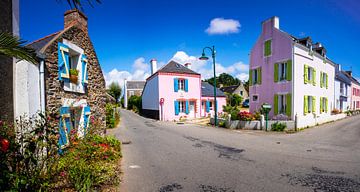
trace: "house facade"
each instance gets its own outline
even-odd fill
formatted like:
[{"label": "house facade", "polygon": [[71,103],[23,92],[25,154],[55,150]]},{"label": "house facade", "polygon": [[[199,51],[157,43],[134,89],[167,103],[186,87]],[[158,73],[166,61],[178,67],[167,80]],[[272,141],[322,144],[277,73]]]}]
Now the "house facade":
[{"label": "house facade", "polygon": [[141,96],[146,82],[144,81],[136,80],[128,81],[130,80],[125,80],[124,89],[124,106],[126,109],[128,105],[128,101],[131,96],[135,95],[137,96]]},{"label": "house facade", "polygon": [[335,86],[335,93],[334,109],[337,109],[341,111],[342,112],[344,112],[350,109],[351,99],[351,80],[348,76],[347,73],[341,70],[341,66],[340,65],[336,65]]},{"label": "house facade", "polygon": [[360,110],[360,82],[359,82],[352,76],[352,72],[351,71],[347,71],[346,73],[347,75],[351,80],[351,100],[350,109],[353,110]]},{"label": "house facade", "polygon": [[[201,107],[200,116],[202,117],[206,117],[213,116],[215,113],[214,106],[215,108],[214,95],[214,86],[213,86],[207,82],[202,82],[201,85]],[[218,113],[221,113],[223,110],[223,106],[227,105],[226,104],[226,96],[224,92],[217,88],[216,91],[216,100],[218,108]]]},{"label": "house facade", "polygon": [[242,83],[241,81],[239,85],[235,85],[223,87],[220,88],[220,90],[227,93],[236,94],[240,95],[243,99],[244,100],[249,98],[249,94],[247,90],[246,90],[243,82]]},{"label": "house facade", "polygon": [[15,101],[16,106],[15,111],[16,116],[28,115],[30,116],[40,112],[45,112],[56,117],[60,117],[59,121],[51,122],[59,128],[60,138],[59,144],[65,147],[68,143],[68,135],[72,129],[80,136],[83,136],[89,124],[90,115],[99,122],[100,126],[105,127],[105,106],[107,98],[104,77],[94,48],[88,34],[87,25],[87,17],[81,12],[77,10],[71,10],[64,13],[64,29],[35,41],[27,45],[35,49],[39,59],[39,63],[30,63],[26,61],[21,61],[16,64],[16,83],[15,88],[16,92]]},{"label": "house facade", "polygon": [[[199,118],[203,114],[210,113],[210,110],[202,114],[202,102],[206,104],[209,99],[208,106],[211,98],[205,98],[202,101],[201,88],[202,85],[201,80],[201,75],[188,68],[181,64],[171,61],[166,65],[156,71],[156,60],[151,60],[152,75],[147,80],[142,95],[142,115],[158,120],[167,121],[179,120],[183,118],[191,119],[192,118]],[[222,106],[218,106],[219,112],[222,112]]]},{"label": "house facade", "polygon": [[295,120],[296,115],[299,127],[302,127],[314,125],[318,122],[324,122],[331,114],[331,110],[334,106],[334,92],[335,64],[326,57],[326,49],[319,43],[313,44],[311,38],[298,39],[287,33],[279,29],[279,17],[272,17],[262,23],[262,32],[250,53],[250,67],[249,80],[250,86],[249,90],[250,94],[250,112],[253,113],[260,110],[263,103],[267,103],[272,105],[272,109],[269,114],[270,119],[278,119]]}]

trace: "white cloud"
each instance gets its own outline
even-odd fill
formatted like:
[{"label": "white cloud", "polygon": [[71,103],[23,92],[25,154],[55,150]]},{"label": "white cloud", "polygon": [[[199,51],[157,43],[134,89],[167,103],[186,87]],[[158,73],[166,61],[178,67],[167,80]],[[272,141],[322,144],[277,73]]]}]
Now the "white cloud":
[{"label": "white cloud", "polygon": [[[208,62],[200,60],[195,56],[191,56],[186,53],[183,51],[177,51],[171,60],[173,60],[181,64],[190,63],[191,63],[192,69],[193,70],[201,74],[202,78],[203,79],[207,79],[213,77],[213,66]],[[232,75],[240,79],[245,81],[248,80],[248,74],[249,66],[240,61],[228,66],[224,66],[220,63],[216,63],[216,75],[218,75],[222,73],[227,73]]]},{"label": "white cloud", "polygon": [[239,21],[233,19],[215,18],[211,20],[210,25],[205,31],[207,33],[211,35],[216,34],[223,34],[238,33],[240,30],[241,25]]}]

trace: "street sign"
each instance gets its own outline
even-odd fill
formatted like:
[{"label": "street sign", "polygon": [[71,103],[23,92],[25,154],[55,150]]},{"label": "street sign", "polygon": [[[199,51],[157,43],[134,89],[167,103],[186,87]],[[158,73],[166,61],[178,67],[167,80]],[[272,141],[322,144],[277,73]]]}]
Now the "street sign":
[{"label": "street sign", "polygon": [[160,104],[161,106],[164,102],[164,98],[161,98],[160,100]]}]

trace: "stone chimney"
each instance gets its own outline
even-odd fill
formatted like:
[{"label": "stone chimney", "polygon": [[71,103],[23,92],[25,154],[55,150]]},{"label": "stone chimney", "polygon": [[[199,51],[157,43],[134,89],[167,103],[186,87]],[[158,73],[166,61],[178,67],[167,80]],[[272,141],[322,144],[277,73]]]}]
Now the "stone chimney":
[{"label": "stone chimney", "polygon": [[191,69],[191,63],[185,63],[185,65],[184,63],[185,67],[188,67],[186,68]]},{"label": "stone chimney", "polygon": [[352,71],[344,71],[351,77],[352,77]]},{"label": "stone chimney", "polygon": [[279,18],[276,16],[274,16],[262,22],[262,28],[263,32],[265,32],[269,31],[274,28],[279,29]]},{"label": "stone chimney", "polygon": [[150,60],[151,68],[151,75],[155,73],[157,70],[157,60],[156,59],[152,59]]},{"label": "stone chimney", "polygon": [[74,10],[69,10],[64,13],[64,28],[66,28],[75,23],[75,27],[76,26],[80,29],[87,33],[88,31],[88,25],[87,20],[88,20],[84,13],[76,9],[72,9]]}]

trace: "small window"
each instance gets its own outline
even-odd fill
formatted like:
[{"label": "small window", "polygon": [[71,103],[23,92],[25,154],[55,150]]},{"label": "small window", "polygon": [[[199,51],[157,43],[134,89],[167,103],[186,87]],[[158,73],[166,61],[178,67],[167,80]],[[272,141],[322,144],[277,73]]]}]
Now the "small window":
[{"label": "small window", "polygon": [[280,81],[286,80],[287,73],[286,75],[287,69],[287,63],[280,63],[279,66],[279,75],[280,73],[279,78]]},{"label": "small window", "polygon": [[179,101],[179,112],[184,113],[185,113],[186,104],[185,101]]},{"label": "small window", "polygon": [[254,102],[258,101],[258,95],[253,95],[253,100]]},{"label": "small window", "polygon": [[311,113],[313,108],[313,97],[312,96],[308,96],[308,113]]},{"label": "small window", "polygon": [[240,91],[240,95],[243,96],[243,91]]},{"label": "small window", "polygon": [[279,113],[282,114],[286,114],[286,95],[279,95]]},{"label": "small window", "polygon": [[321,109],[320,107],[321,112],[325,112],[326,110],[326,98],[325,97],[321,97],[320,101],[321,103]]},{"label": "small window", "polygon": [[266,57],[271,55],[271,42],[272,44],[271,40],[267,40],[266,42],[265,40],[264,47],[264,56]]},{"label": "small window", "polygon": [[185,79],[178,79],[178,87],[179,85],[178,89],[180,90],[183,90],[184,92],[185,88]]},{"label": "small window", "polygon": [[253,74],[251,75],[253,75],[252,80],[253,78],[253,84],[257,84],[258,82],[258,70],[253,70]]},{"label": "small window", "polygon": [[308,80],[309,82],[313,82],[313,68],[309,67],[308,68]]}]

